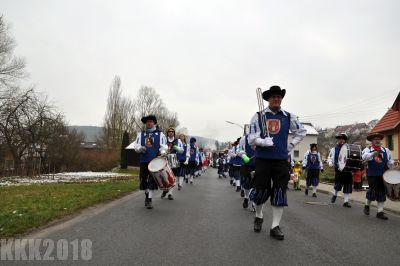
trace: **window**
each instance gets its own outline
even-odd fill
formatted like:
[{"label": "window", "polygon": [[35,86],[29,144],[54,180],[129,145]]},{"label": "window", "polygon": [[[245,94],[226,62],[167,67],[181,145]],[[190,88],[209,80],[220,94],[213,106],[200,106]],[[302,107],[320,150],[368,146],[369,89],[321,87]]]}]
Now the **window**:
[{"label": "window", "polygon": [[299,150],[294,150],[294,158],[299,158]]},{"label": "window", "polygon": [[388,135],[387,137],[387,141],[388,149],[392,151],[393,151],[394,146],[393,143],[393,135]]}]

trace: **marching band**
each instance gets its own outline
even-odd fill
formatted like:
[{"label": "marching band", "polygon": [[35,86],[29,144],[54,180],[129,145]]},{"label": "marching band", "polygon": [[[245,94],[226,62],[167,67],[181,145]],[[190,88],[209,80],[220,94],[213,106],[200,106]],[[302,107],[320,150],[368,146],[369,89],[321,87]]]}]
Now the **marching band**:
[{"label": "marching band", "polygon": [[[230,182],[243,197],[242,207],[246,209],[252,204],[255,215],[253,224],[255,233],[262,231],[264,205],[269,199],[272,209],[272,223],[270,229],[270,237],[279,240],[285,239],[280,224],[284,208],[288,203],[287,192],[289,180],[293,180],[293,189],[300,190],[301,167],[306,172],[305,193],[306,197],[312,187],[312,197],[317,197],[317,189],[321,174],[324,170],[322,158],[316,143],[310,144],[310,148],[304,155],[302,163],[292,161],[291,150],[301,142],[307,133],[297,116],[281,108],[281,103],[287,91],[277,86],[273,86],[265,91],[257,90],[259,112],[254,114],[249,124],[245,124],[243,136],[232,142],[228,150],[218,152],[215,159],[200,147],[192,136],[187,144],[186,134],[179,133],[176,139],[175,127],[168,127],[166,135],[157,128],[157,118],[153,115],[144,116],[141,120],[145,127],[143,131],[138,133],[135,142],[131,144],[140,156],[140,189],[145,192],[145,208],[153,209],[152,199],[157,188],[162,190],[162,198],[174,199],[172,192],[176,184],[181,191],[184,182],[193,184],[195,177],[199,177],[207,168],[209,161],[216,167],[219,180],[228,177],[224,174],[228,172]],[[334,168],[335,177],[331,204],[335,203],[339,192],[343,190],[344,198],[343,207],[351,208],[349,201],[353,186],[353,173],[367,168],[368,189],[364,209],[364,215],[370,215],[370,203],[377,200],[378,211],[376,217],[383,220],[389,219],[383,211],[386,198],[400,200],[399,191],[395,192],[391,191],[390,182],[385,182],[385,177],[395,165],[389,149],[382,146],[383,135],[379,133],[370,133],[366,139],[372,143],[361,152],[361,146],[347,143],[349,137],[345,132],[335,136],[337,143],[330,151],[327,160],[328,165]],[[294,135],[289,142],[289,131]],[[264,108],[264,100],[269,104]]]}]

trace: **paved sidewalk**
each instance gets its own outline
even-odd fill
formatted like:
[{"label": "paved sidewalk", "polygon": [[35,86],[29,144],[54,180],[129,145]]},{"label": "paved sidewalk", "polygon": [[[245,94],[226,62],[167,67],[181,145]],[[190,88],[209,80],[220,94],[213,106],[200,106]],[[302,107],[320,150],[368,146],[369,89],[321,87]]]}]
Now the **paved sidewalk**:
[{"label": "paved sidewalk", "polygon": [[[384,210],[392,212],[398,214],[400,214],[400,202],[395,202],[388,199],[387,199],[385,203],[385,205]],[[359,192],[353,191],[353,192],[350,196],[350,201],[353,201],[365,204],[366,196],[366,191],[363,191]],[[322,193],[331,194],[332,196],[333,190],[333,185],[325,183],[320,183],[317,189],[317,191]],[[303,189],[305,188],[305,180],[300,180],[300,184]],[[371,203],[371,206],[375,206],[376,208],[377,204],[375,200],[374,202]],[[343,193],[339,192],[338,196],[343,198]]]}]

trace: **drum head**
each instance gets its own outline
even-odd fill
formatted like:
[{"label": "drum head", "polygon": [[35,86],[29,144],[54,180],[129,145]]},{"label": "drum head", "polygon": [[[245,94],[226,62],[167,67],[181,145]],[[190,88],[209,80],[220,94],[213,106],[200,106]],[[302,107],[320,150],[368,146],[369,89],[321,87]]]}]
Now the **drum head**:
[{"label": "drum head", "polygon": [[167,163],[167,161],[163,158],[161,158],[157,157],[150,162],[148,166],[148,170],[151,172],[157,172],[161,170],[166,167]]},{"label": "drum head", "polygon": [[383,177],[384,181],[390,184],[400,184],[400,170],[388,170],[384,172]]},{"label": "drum head", "polygon": [[341,171],[345,168],[347,160],[348,152],[349,148],[347,144],[344,144],[341,148],[339,153],[338,160],[338,169]]}]

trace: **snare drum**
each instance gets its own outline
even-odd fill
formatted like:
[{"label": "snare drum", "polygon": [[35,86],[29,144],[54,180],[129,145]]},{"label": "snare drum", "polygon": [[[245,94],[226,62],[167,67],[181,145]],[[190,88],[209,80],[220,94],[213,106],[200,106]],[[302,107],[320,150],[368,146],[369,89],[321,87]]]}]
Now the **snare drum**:
[{"label": "snare drum", "polygon": [[158,185],[160,189],[167,190],[168,190],[176,185],[176,178],[168,163],[166,159],[159,157],[157,157],[150,162],[148,166],[148,170],[149,170],[151,175],[154,179]]},{"label": "snare drum", "polygon": [[363,164],[362,157],[361,147],[359,145],[349,144],[344,144],[341,148],[338,158],[338,169],[341,171],[346,172],[350,172],[355,171],[361,169]]},{"label": "snare drum", "polygon": [[169,166],[172,168],[178,168],[179,166],[179,162],[177,158],[176,154],[168,154],[167,158]]},{"label": "snare drum", "polygon": [[400,170],[388,170],[384,172],[383,177],[384,183],[386,190],[386,195],[390,200],[395,201],[400,201]]}]

